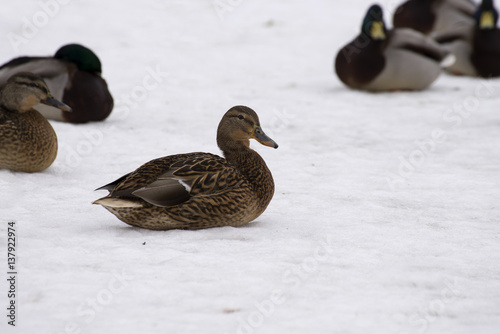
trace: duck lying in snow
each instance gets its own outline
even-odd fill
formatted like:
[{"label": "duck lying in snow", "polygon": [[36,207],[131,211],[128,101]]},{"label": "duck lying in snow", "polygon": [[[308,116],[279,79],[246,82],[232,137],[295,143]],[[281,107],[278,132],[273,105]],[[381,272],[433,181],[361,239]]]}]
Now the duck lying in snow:
[{"label": "duck lying in snow", "polygon": [[487,78],[500,76],[500,30],[497,26],[498,14],[492,0],[483,0],[481,4],[477,8],[475,16],[476,22],[474,26],[467,29],[453,30],[436,36],[436,40],[456,56],[456,62],[446,70],[453,74]]},{"label": "duck lying in snow", "polygon": [[46,118],[61,121],[73,123],[83,123],[91,121],[100,121],[106,118],[111,112],[113,108],[113,99],[108,89],[106,81],[101,76],[102,69],[100,59],[89,49],[79,44],[69,44],[60,48],[53,57],[20,57],[12,60],[0,67],[0,87],[4,85],[11,76],[20,72],[31,72],[42,77],[55,98],[72,107],[72,112],[44,106],[37,108]]},{"label": "duck lying in snow", "polygon": [[144,228],[159,230],[178,229],[198,229],[221,226],[241,226],[255,219],[262,214],[273,197],[274,185],[272,175],[261,156],[249,147],[249,139],[253,138],[263,145],[278,148],[277,144],[262,131],[257,114],[251,109],[243,106],[235,106],[224,115],[217,129],[217,143],[225,158],[208,153],[193,153],[173,155],[153,160],[143,165],[133,172],[125,175],[113,182],[100,188],[110,191],[109,195],[95,201],[94,204],[100,204],[127,224]]},{"label": "duck lying in snow", "polygon": [[442,66],[446,66],[454,59],[448,56],[449,52],[430,38],[420,33],[410,29],[397,29],[387,30],[384,22],[381,6],[373,5],[369,9],[363,21],[361,32],[354,40],[342,48],[338,53],[335,60],[335,71],[341,81],[351,88],[370,91],[417,90],[423,90],[436,80],[441,72]]},{"label": "duck lying in snow", "polygon": [[52,97],[46,84],[40,77],[31,73],[18,73],[10,78],[0,92],[0,167],[23,172],[39,172],[49,167],[57,157],[58,144],[56,134],[47,120],[37,111],[33,107],[40,103],[52,106],[66,112],[70,112],[71,108]]}]

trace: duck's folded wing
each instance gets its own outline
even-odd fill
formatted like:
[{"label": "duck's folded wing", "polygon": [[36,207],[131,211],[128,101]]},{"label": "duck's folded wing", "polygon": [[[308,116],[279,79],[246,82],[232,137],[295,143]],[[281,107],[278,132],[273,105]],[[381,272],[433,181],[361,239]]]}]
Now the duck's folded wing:
[{"label": "duck's folded wing", "polygon": [[132,173],[127,173],[129,174],[126,174],[114,181],[98,188],[94,190],[108,190],[110,193]]},{"label": "duck's folded wing", "polygon": [[455,8],[462,13],[473,18],[476,8],[477,5],[472,1],[468,0],[448,0],[447,3],[451,6]]},{"label": "duck's folded wing", "polygon": [[422,34],[411,29],[403,28],[399,29],[393,29],[390,35],[388,48],[392,48],[405,49],[420,54],[425,57],[432,59],[440,63],[449,53],[447,50],[432,39]]},{"label": "duck's folded wing", "polygon": [[157,177],[155,181],[133,191],[131,194],[157,206],[166,207],[181,204],[196,196],[213,195],[233,189],[240,186],[243,181],[235,168],[228,166],[225,160],[219,157],[211,155],[205,155],[194,157],[174,163],[169,170]]},{"label": "duck's folded wing", "polygon": [[186,201],[191,197],[190,193],[192,180],[179,178],[169,175],[167,175],[172,173],[168,173],[163,175],[154,182],[132,192],[132,195],[136,196],[154,205],[164,207],[177,205]]},{"label": "duck's folded wing", "polygon": [[20,57],[14,59],[0,67],[0,78],[6,81],[11,76],[20,72],[31,72],[41,76],[43,79],[54,79],[67,71],[67,67],[65,63],[59,60],[54,59],[50,57]]},{"label": "duck's folded wing", "polygon": [[[30,72],[38,75],[42,77],[47,85],[53,97],[62,101],[66,85],[69,78],[68,67],[64,62],[48,57],[20,57],[22,58],[17,58],[0,67],[0,87],[2,87],[11,76],[20,72]],[[54,111],[53,108],[46,107],[45,109]]]},{"label": "duck's folded wing", "polygon": [[30,62],[34,60],[46,59],[49,57],[34,57],[26,56],[22,56],[13,59],[4,64],[0,65],[0,70],[2,70],[8,68],[16,67]]},{"label": "duck's folded wing", "polygon": [[452,43],[459,40],[466,41],[471,41],[474,33],[474,28],[468,27],[464,27],[462,28],[452,29],[435,34],[433,38],[438,44],[443,45],[447,44]]}]

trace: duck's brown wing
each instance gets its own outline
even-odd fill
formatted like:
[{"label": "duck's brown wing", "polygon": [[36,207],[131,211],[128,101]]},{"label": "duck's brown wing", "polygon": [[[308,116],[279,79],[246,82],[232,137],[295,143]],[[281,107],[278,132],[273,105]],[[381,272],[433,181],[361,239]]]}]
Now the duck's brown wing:
[{"label": "duck's brown wing", "polygon": [[107,190],[110,192],[111,192],[121,183],[126,180],[126,178],[132,173],[127,173],[129,174],[126,174],[114,181],[98,188],[94,190]]},{"label": "duck's brown wing", "polygon": [[153,182],[162,174],[168,171],[174,163],[190,158],[195,155],[202,155],[207,153],[191,153],[189,154],[181,154],[164,157],[152,160],[144,164],[134,171],[124,175],[112,182],[96,189],[97,190],[107,190],[110,192],[109,197],[133,197],[132,192]]},{"label": "duck's brown wing", "polygon": [[216,155],[202,152],[170,156],[153,160],[145,164],[133,172],[123,176],[117,180],[100,188],[111,191],[108,197],[114,198],[141,199],[157,206],[173,206],[184,202],[195,196],[220,193],[240,186],[245,182],[234,167],[229,166],[226,160]]},{"label": "duck's brown wing", "polygon": [[183,160],[180,160],[170,166],[169,170],[158,176],[156,180],[132,192],[133,195],[139,197],[145,201],[157,206],[166,207],[180,204],[198,196],[211,196],[236,189],[242,187],[245,181],[234,167],[228,165],[226,160],[220,157],[209,154],[203,154]]}]

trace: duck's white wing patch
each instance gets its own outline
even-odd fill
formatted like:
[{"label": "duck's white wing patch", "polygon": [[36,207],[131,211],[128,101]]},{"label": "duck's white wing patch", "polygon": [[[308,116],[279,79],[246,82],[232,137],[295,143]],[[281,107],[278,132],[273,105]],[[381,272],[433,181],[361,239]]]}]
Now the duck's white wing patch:
[{"label": "duck's white wing patch", "polygon": [[451,66],[455,64],[456,60],[456,56],[453,54],[448,54],[441,62],[441,67],[446,68]]},{"label": "duck's white wing patch", "polygon": [[191,187],[182,179],[177,179],[178,182],[185,188],[187,192],[190,192],[191,191]]}]

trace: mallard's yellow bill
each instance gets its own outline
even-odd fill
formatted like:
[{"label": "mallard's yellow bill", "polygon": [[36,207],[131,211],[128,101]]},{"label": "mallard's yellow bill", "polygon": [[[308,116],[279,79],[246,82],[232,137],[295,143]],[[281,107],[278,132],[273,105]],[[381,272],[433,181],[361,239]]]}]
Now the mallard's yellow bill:
[{"label": "mallard's yellow bill", "polygon": [[386,37],[384,29],[384,23],[380,21],[376,21],[372,23],[370,30],[370,34],[373,40],[374,39],[385,39]]},{"label": "mallard's yellow bill", "polygon": [[483,29],[492,29],[495,27],[494,16],[492,11],[486,11],[481,14],[480,21],[480,28]]}]

